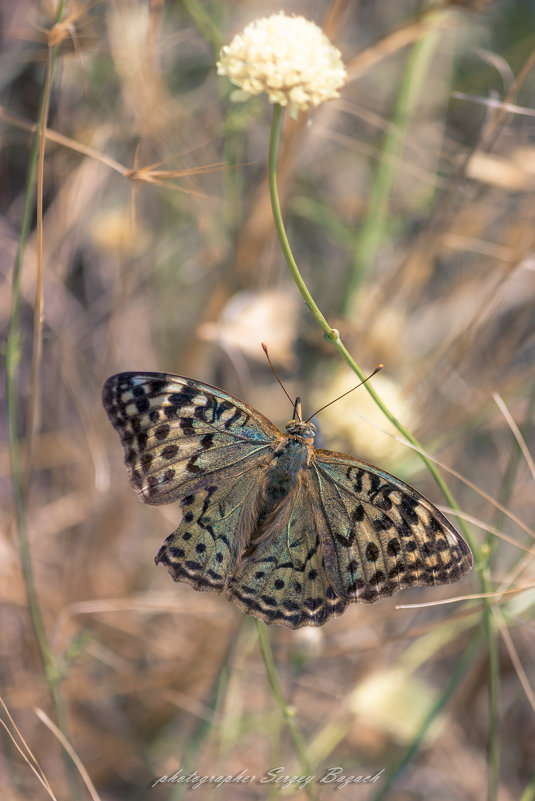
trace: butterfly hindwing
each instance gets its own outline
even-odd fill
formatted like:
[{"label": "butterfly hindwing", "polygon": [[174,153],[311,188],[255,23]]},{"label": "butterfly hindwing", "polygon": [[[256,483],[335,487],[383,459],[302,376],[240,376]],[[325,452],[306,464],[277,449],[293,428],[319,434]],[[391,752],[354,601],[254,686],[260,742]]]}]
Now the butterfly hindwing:
[{"label": "butterfly hindwing", "polygon": [[341,583],[343,596],[353,601],[373,602],[398,590],[416,585],[436,585],[457,581],[472,568],[472,556],[469,548],[446,518],[423,496],[394,476],[343,454],[316,449],[314,456],[315,493],[319,499],[329,533],[327,548],[334,548],[334,559],[327,562],[337,574],[332,579],[337,589]]},{"label": "butterfly hindwing", "polygon": [[313,505],[305,479],[297,483],[285,502],[277,521],[273,521],[273,530],[268,530],[254,551],[241,562],[229,585],[228,596],[244,611],[259,617],[267,623],[278,623],[293,628],[323,624],[333,617],[342,614],[348,601],[336,594],[324,563],[324,553]]},{"label": "butterfly hindwing", "polygon": [[256,506],[256,498],[262,479],[262,468],[245,469],[234,475],[231,482],[209,484],[185,496],[181,501],[182,519],[176,531],[167,538],[157,554],[155,561],[166,565],[175,581],[184,581],[198,590],[214,590],[221,593],[233,574],[246,546],[248,508]]}]

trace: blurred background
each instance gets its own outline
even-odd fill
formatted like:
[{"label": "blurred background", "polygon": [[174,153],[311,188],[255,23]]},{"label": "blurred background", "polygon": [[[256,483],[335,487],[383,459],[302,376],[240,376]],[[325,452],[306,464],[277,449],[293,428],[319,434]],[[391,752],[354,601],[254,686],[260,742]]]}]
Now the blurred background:
[{"label": "blurred background", "polygon": [[[260,344],[263,340],[291,396],[300,395],[307,415],[357,383],[307,311],[288,273],[274,233],[265,178],[271,109],[264,96],[235,104],[229,82],[215,75],[218,50],[251,20],[280,11],[303,14],[321,25],[342,53],[350,77],[339,98],[295,119],[286,114],[279,163],[279,185],[291,244],[314,299],[364,371],[386,364],[372,383],[385,402],[434,457],[460,475],[445,475],[474,539],[478,568],[457,586],[407,591],[373,606],[355,605],[322,629],[268,631],[278,676],[317,780],[335,765],[349,776],[383,774],[374,784],[317,784],[320,799],[534,799],[535,726],[532,528],[535,508],[532,419],[535,406],[535,10],[532,0],[236,2],[173,0],[66,3],[62,22],[55,26],[56,3],[3,0],[1,37],[0,307],[10,404],[2,382],[1,463],[0,585],[1,795],[7,801],[51,797],[31,770],[29,748],[56,798],[89,798],[84,782],[35,708],[57,723],[93,782],[94,799],[180,798],[188,791],[183,784],[150,784],[183,768],[205,775],[261,775],[278,766],[297,776],[304,770],[268,682],[254,623],[225,600],[175,583],[152,561],[163,540],[178,525],[178,508],[144,506],[130,489],[119,442],[100,404],[104,378],[123,369],[174,372],[223,387],[284,427],[292,411],[267,365]],[[445,501],[416,454],[393,437],[394,430],[360,389],[318,416],[322,446],[364,458],[405,479],[439,505]],[[41,211],[27,182],[34,131],[46,85],[50,92]],[[277,797],[277,785],[254,782],[221,789],[208,784],[192,791],[197,799]],[[478,598],[421,608],[395,607],[482,593],[481,571],[490,590],[509,591],[491,607]],[[29,227],[17,269],[22,220],[29,203]],[[33,628],[38,608],[43,619],[40,648]],[[292,788],[282,797],[306,799],[306,791]],[[58,46],[51,79],[48,44]]]}]

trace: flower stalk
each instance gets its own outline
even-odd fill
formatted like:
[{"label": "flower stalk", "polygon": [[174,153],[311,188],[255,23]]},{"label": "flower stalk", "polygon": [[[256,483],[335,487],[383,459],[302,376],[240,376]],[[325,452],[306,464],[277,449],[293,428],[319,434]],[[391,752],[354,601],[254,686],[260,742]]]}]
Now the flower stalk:
[{"label": "flower stalk", "polygon": [[315,302],[302,277],[293,255],[285,229],[281,211],[277,186],[276,173],[277,156],[284,110],[283,106],[275,104],[273,108],[273,113],[269,146],[268,167],[268,178],[271,202],[275,226],[283,254],[285,258],[293,278],[307,306],[319,324],[328,340],[333,342],[338,336],[338,332],[331,328]]},{"label": "flower stalk", "polygon": [[[357,364],[343,343],[337,330],[331,327],[315,302],[300,272],[292,253],[283,222],[277,188],[276,173],[277,154],[284,110],[281,106],[275,105],[273,110],[268,163],[268,174],[273,216],[281,248],[293,278],[307,306],[322,329],[326,340],[332,343],[344,360],[361,381],[365,381],[366,375]],[[370,382],[366,382],[364,386],[378,407],[408,442],[414,446],[441,490],[448,504],[452,509],[460,511],[452,494],[442,476],[434,464],[423,452],[422,446],[385,405]],[[470,532],[461,517],[457,518],[465,538],[473,550],[473,543]]]},{"label": "flower stalk", "polygon": [[[322,329],[326,339],[332,343],[353,372],[363,381],[365,376],[343,343],[337,330],[331,327],[312,297],[295,261],[287,236],[281,211],[276,178],[277,155],[285,106],[289,105],[298,110],[306,110],[338,95],[338,89],[345,81],[345,71],[340,55],[317,26],[301,18],[289,18],[282,14],[253,22],[226,47],[222,49],[217,74],[227,75],[234,84],[240,87],[241,98],[265,91],[274,107],[271,128],[268,164],[268,180],[274,221],[281,247],[292,276],[308,308]],[[491,601],[485,598],[482,619],[482,627],[488,639],[491,668],[490,706],[491,710],[489,798],[493,799],[497,782],[498,753],[496,732],[497,714],[497,655]],[[460,512],[458,505],[434,463],[427,457],[416,439],[387,408],[368,381],[364,386],[380,410],[410,444],[414,446],[454,512]],[[484,560],[476,559],[482,592],[485,596],[489,590],[489,579]],[[471,548],[475,550],[470,533],[463,519],[457,514],[458,525]],[[291,29],[302,24],[311,35],[306,45]],[[269,656],[263,648],[264,659],[269,676],[270,672]],[[275,697],[279,696],[274,685]]]}]

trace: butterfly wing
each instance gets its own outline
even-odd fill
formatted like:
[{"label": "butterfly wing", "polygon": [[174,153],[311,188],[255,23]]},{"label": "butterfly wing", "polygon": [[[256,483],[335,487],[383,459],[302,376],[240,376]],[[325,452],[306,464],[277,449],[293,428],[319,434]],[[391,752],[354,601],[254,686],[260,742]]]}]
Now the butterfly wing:
[{"label": "butterfly wing", "polygon": [[417,585],[437,585],[457,581],[471,569],[473,560],[468,545],[444,516],[433,504],[407,484],[385,472],[344,454],[316,449],[312,474],[313,496],[319,504],[329,535],[322,540],[328,574],[335,592],[349,601],[373,602],[384,596],[389,596],[401,589]]},{"label": "butterfly wing", "polygon": [[255,465],[265,457],[282,434],[268,419],[239,400],[209,385],[187,378],[168,374],[127,372],[115,375],[105,381],[102,396],[103,404],[113,426],[120,435],[132,486],[147,504],[165,504],[180,500],[201,488],[221,483]]},{"label": "butterfly wing", "polygon": [[221,591],[232,574],[245,546],[249,519],[240,510],[249,508],[253,517],[256,502],[274,445],[281,439],[281,433],[269,420],[237,399],[213,387],[184,377],[157,373],[122,373],[108,378],[103,387],[103,403],[112,424],[120,436],[132,485],[143,500],[151,504],[165,504],[180,500],[183,516],[178,529],[167,538],[155,560],[167,565],[174,579],[187,582],[196,589]]},{"label": "butterfly wing", "polygon": [[250,556],[243,559],[228,586],[227,595],[242,611],[258,617],[267,623],[278,623],[294,629],[306,626],[320,626],[344,611],[349,601],[335,592],[329,573],[326,569],[322,541],[329,536],[325,521],[322,517],[310,491],[308,471],[303,470],[297,478],[295,485],[259,544]]},{"label": "butterfly wing", "polygon": [[183,516],[180,525],[165,541],[155,558],[155,562],[165,564],[174,580],[188,583],[197,590],[211,590],[220,592],[225,588],[245,550],[250,533],[252,519],[266,474],[265,467],[261,463],[255,467],[243,467],[239,473],[234,473],[231,480],[220,484],[209,484],[185,496],[181,502]]}]

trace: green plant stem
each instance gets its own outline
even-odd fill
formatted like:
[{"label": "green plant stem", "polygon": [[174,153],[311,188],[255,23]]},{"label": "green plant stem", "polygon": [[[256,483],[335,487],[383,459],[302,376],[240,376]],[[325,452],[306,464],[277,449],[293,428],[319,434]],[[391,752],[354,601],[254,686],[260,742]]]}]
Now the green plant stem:
[{"label": "green plant stem", "polygon": [[367,201],[367,209],[358,233],[351,272],[345,297],[344,312],[347,313],[353,308],[356,295],[363,278],[373,265],[381,246],[388,234],[388,216],[390,199],[398,173],[407,130],[413,110],[420,96],[420,89],[429,69],[429,65],[439,39],[439,28],[443,23],[445,12],[431,12],[428,16],[426,33],[415,42],[410,50],[406,66],[402,73],[397,91],[393,113],[382,142]]},{"label": "green plant stem", "polygon": [[377,794],[372,797],[372,801],[381,801],[389,796],[389,791],[397,778],[404,770],[418,751],[426,734],[436,717],[444,707],[455,691],[470,665],[474,660],[481,645],[482,636],[479,635],[464,652],[454,669],[445,686],[440,697],[429,711],[420,728],[404,755],[398,764],[388,775]]},{"label": "green plant stem", "polygon": [[[36,409],[36,379],[41,350],[42,314],[42,252],[39,256],[34,323],[32,370],[32,396],[29,400],[29,411],[27,423],[27,451],[25,469],[21,469],[20,441],[18,430],[18,371],[20,360],[21,339],[20,318],[20,288],[23,256],[32,218],[36,177],[39,168],[37,200],[39,227],[42,221],[43,172],[45,135],[52,77],[58,46],[49,49],[43,90],[40,101],[37,127],[30,151],[18,247],[13,270],[12,307],[6,342],[6,393],[10,462],[15,524],[18,538],[21,563],[30,617],[45,677],[55,711],[59,729],[68,740],[68,725],[65,701],[60,689],[60,678],[51,655],[34,580],[26,517],[26,503],[31,472],[31,447]],[[63,751],[71,799],[79,798],[79,787],[75,767],[67,753]],[[62,21],[64,10],[64,0],[60,0],[55,23]]]},{"label": "green plant stem", "polygon": [[526,787],[519,800],[520,801],[535,801],[535,769],[534,769]]},{"label": "green plant stem", "polygon": [[[214,18],[214,12],[218,13],[213,4],[207,9],[203,3],[196,2],[196,0],[181,0],[182,6],[202,35],[211,46],[217,55],[220,51],[223,41],[220,33],[222,28],[221,21]],[[223,11],[224,6],[220,7]]]},{"label": "green plant stem", "polygon": [[[25,191],[25,198],[18,247],[14,265],[12,297],[12,311],[9,323],[6,342],[6,395],[11,477],[14,506],[14,516],[19,542],[19,549],[29,610],[32,624],[39,647],[39,651],[45,672],[49,670],[50,661],[46,636],[35,588],[31,563],[25,511],[25,494],[23,488],[17,418],[18,404],[18,367],[20,360],[21,334],[20,327],[20,284],[23,253],[29,230],[33,204],[33,189],[39,149],[39,136],[36,132],[29,156],[29,166]],[[38,117],[41,118],[43,103]]]},{"label": "green plant stem", "polygon": [[[283,253],[295,282],[307,306],[321,327],[327,340],[331,342],[354,373],[363,381],[367,376],[357,364],[343,343],[337,330],[330,326],[313,299],[300,273],[292,253],[283,222],[278,195],[276,177],[276,166],[278,146],[284,109],[275,104],[270,139],[268,168],[270,193],[275,225]],[[371,383],[367,382],[364,386],[376,404],[387,418],[397,429],[405,439],[417,448],[420,456],[440,488],[450,508],[460,511],[453,496],[435,465],[424,453],[421,445],[397,418],[393,415],[380,398]],[[474,545],[470,533],[463,520],[459,516],[458,521],[464,535],[473,550]]]},{"label": "green plant stem", "polygon": [[[229,677],[235,657],[236,647],[240,641],[239,634],[228,640],[226,649],[218,668],[214,673],[214,677],[205,702],[205,707],[213,712],[214,720],[200,719],[187,739],[180,765],[185,776],[194,770],[195,760],[198,756],[201,748],[213,731],[219,705],[229,683]],[[169,797],[169,801],[180,801],[189,790],[188,784],[178,782]]]},{"label": "green plant stem", "polygon": [[282,106],[275,104],[273,108],[273,114],[269,146],[268,169],[268,174],[271,202],[276,230],[282,250],[293,278],[307,306],[323,330],[326,338],[331,342],[339,339],[338,331],[331,328],[314,301],[301,275],[294,258],[286,233],[281,212],[276,179],[276,171],[277,155],[284,110]]},{"label": "green plant stem", "polygon": [[[277,155],[284,112],[284,108],[278,105],[274,105],[269,148],[268,173],[272,208],[275,225],[282,250],[293,278],[308,308],[322,329],[326,340],[332,343],[344,360],[361,381],[366,377],[343,343],[337,330],[331,327],[313,299],[301,275],[292,253],[283,222],[278,194],[276,176]],[[488,785],[488,801],[495,801],[497,789],[499,768],[498,701],[499,671],[495,624],[492,612],[492,603],[490,598],[483,598],[482,624],[487,640],[489,655],[489,711],[490,715],[488,749],[489,766]],[[447,484],[432,461],[427,457],[418,441],[390,411],[380,398],[371,383],[367,382],[363,385],[378,407],[408,442],[414,446],[439,487],[451,509],[455,512],[461,512]],[[490,593],[488,568],[483,559],[477,558],[476,563],[482,594]],[[475,544],[463,519],[458,515],[456,519],[461,530],[472,551],[477,554]]]},{"label": "green plant stem", "polygon": [[[295,721],[294,712],[286,703],[280,686],[271,648],[268,640],[265,623],[255,618],[256,627],[259,643],[269,682],[278,705],[281,711],[284,721],[288,728],[293,739],[302,769],[307,776],[312,776],[313,772],[306,751],[306,747],[302,734]],[[317,790],[312,780],[305,788],[308,796],[313,801],[317,799]]]}]

